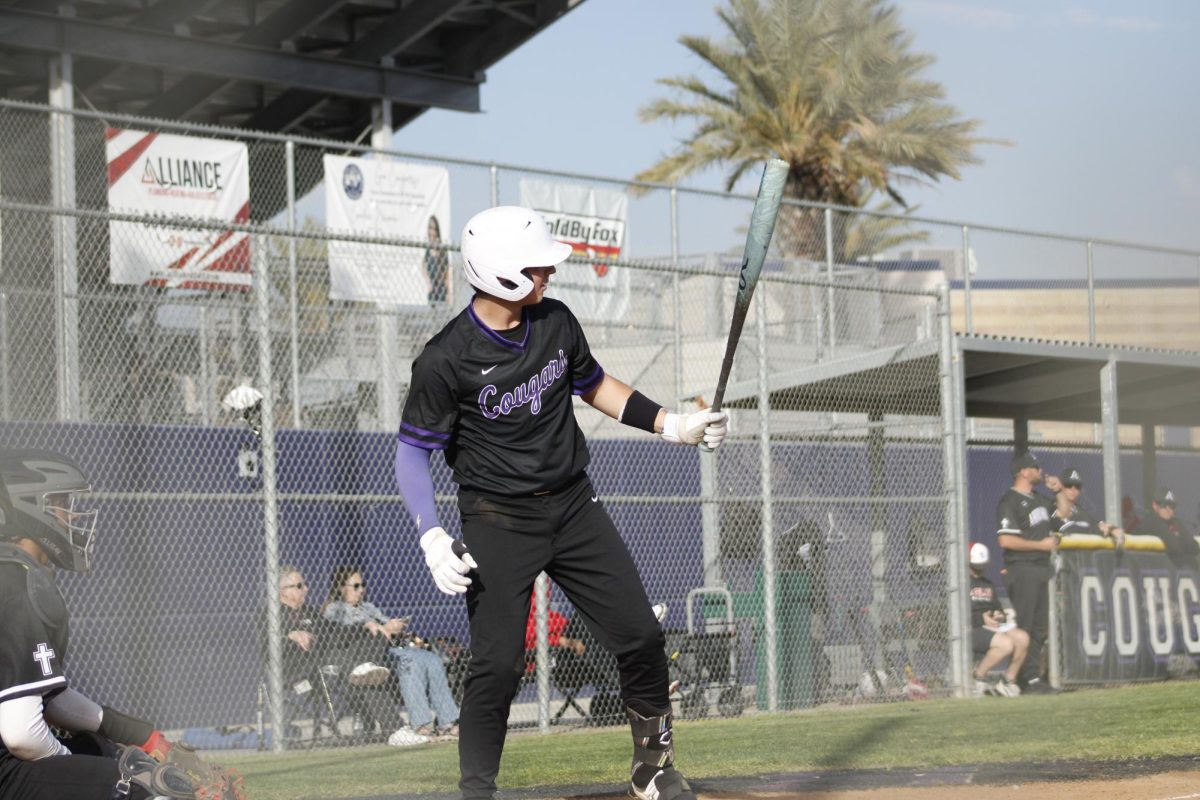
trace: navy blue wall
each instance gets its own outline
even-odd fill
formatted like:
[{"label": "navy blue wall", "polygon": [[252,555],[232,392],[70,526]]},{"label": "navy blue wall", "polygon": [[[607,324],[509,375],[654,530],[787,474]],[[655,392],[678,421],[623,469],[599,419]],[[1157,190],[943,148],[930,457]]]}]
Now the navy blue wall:
[{"label": "navy blue wall", "polygon": [[[102,502],[96,567],[91,574],[62,576],[73,619],[68,671],[76,685],[95,698],[170,727],[229,724],[252,720],[261,669],[254,622],[265,600],[262,503],[252,498],[259,485],[236,476],[236,453],[252,439],[241,429],[0,423],[0,442],[9,447],[40,447],[65,453],[81,461],[98,493],[165,493],[164,499],[107,499]],[[369,579],[369,598],[389,611],[414,614],[414,628],[420,633],[466,635],[462,601],[439,594],[428,579],[409,516],[399,502],[313,500],[280,502],[280,560],[300,566],[312,586],[309,603],[320,605],[332,567],[345,561],[361,566]],[[386,495],[394,493],[392,434],[283,430],[279,435],[279,487],[282,494]],[[665,503],[607,504],[637,563],[652,598],[673,603],[667,627],[684,627],[683,596],[702,582],[699,505]],[[650,439],[593,442],[591,475],[602,496],[696,496],[699,492],[699,457],[695,450],[663,446]],[[832,604],[853,614],[871,600],[868,505],[797,505],[780,502],[774,511],[777,532],[804,518],[813,522],[831,542],[828,577]],[[848,497],[869,492],[866,447],[857,445],[778,444],[772,449],[776,497]],[[944,535],[944,508],[935,500],[923,503],[886,503],[882,517],[891,542],[887,578],[891,602],[902,606],[937,601],[941,578],[911,575],[902,538],[916,528]],[[969,453],[970,521],[978,539],[994,544],[994,507],[1008,482],[1008,450],[980,448]],[[942,485],[940,449],[890,444],[885,451],[888,497],[938,496]],[[758,444],[733,443],[720,451],[721,489],[725,495],[758,496]],[[1199,459],[1159,454],[1160,478],[1195,503]],[[1049,470],[1068,462],[1083,469],[1091,506],[1102,509],[1098,454],[1050,454],[1042,457]],[[751,588],[755,562],[726,562],[726,576],[735,591]],[[1122,464],[1129,493],[1140,497],[1138,458],[1125,457]],[[437,492],[452,495],[453,485],[441,459],[434,457]],[[449,530],[457,530],[457,512],[449,503],[439,511]],[[828,644],[854,638],[834,627]]]}]

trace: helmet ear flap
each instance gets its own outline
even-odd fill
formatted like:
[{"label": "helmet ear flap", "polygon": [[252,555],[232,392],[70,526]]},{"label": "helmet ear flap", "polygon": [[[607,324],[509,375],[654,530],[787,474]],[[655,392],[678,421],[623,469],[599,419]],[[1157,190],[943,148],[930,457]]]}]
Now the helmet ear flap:
[{"label": "helmet ear flap", "polygon": [[471,218],[464,227],[461,242],[464,271],[469,283],[477,289],[502,300],[514,301],[524,299],[533,288],[533,281],[521,271],[531,267],[554,266],[569,258],[572,251],[571,245],[553,239],[548,225],[539,213],[529,208],[513,206],[500,206],[482,211]]}]

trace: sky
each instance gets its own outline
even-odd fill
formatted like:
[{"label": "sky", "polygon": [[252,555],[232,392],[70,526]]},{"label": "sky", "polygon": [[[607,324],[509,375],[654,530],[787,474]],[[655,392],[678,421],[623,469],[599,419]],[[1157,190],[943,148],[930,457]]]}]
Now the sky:
[{"label": "sky", "polygon": [[[979,135],[1011,141],[1011,146],[980,145],[983,165],[965,167],[960,181],[947,178],[930,187],[909,187],[904,196],[924,216],[953,221],[1200,250],[1200,47],[1200,2],[1185,0],[1006,1],[898,0],[903,25],[914,35],[913,49],[937,58],[925,75],[944,84],[947,99],[965,116],[983,121]],[[694,74],[713,80],[715,74],[677,42],[681,34],[724,36],[714,0],[587,0],[489,70],[481,91],[483,114],[431,110],[396,133],[393,146],[404,151],[626,178],[651,165],[689,131],[688,123],[639,122],[637,108],[669,91],[655,82],[659,77]],[[683,185],[720,189],[724,175],[714,170],[687,180]],[[756,177],[737,188],[752,195]]]}]

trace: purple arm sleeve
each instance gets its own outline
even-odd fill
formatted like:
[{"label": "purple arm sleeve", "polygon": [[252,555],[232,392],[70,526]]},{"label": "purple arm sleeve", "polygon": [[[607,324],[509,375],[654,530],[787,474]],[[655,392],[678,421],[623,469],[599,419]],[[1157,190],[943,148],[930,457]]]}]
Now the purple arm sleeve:
[{"label": "purple arm sleeve", "polygon": [[419,535],[434,527],[441,527],[437,512],[429,461],[431,452],[399,440],[397,447],[395,462],[395,474],[398,487],[408,509],[414,520]]}]

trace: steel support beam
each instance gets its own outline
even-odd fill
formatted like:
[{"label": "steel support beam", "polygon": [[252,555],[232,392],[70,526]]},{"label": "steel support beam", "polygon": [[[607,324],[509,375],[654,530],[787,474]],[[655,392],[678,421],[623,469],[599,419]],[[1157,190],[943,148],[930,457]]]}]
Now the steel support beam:
[{"label": "steel support beam", "polygon": [[72,53],[75,57],[134,63],[163,70],[183,71],[257,84],[289,85],[323,94],[372,99],[383,98],[395,103],[469,111],[480,111],[479,80],[388,68],[378,64],[356,63],[320,56],[292,53],[245,44],[205,40],[68,17],[61,17],[9,8],[0,8],[0,46],[30,50]]},{"label": "steel support beam", "polygon": [[1113,521],[1121,520],[1121,494],[1119,429],[1118,362],[1111,358],[1100,371],[1103,470],[1105,495],[1105,519]]},{"label": "steel support beam", "polygon": [[[292,38],[311,26],[336,13],[343,3],[339,0],[290,0],[256,25],[248,29],[236,40],[242,44],[273,48],[279,42]],[[185,78],[145,107],[140,113],[147,117],[175,118],[198,106],[229,83],[229,79],[198,75],[192,75]]]},{"label": "steel support beam", "polygon": [[[372,64],[401,52],[427,34],[441,23],[468,5],[468,0],[423,0],[408,5],[385,18],[378,27],[340,52],[337,58]],[[255,129],[285,130],[304,118],[326,99],[321,93],[296,89],[289,89],[248,120],[244,127]],[[456,110],[479,111],[478,81],[474,81],[475,94],[474,107]],[[408,105],[440,107],[433,103],[421,102]]]},{"label": "steel support beam", "polygon": [[[1143,509],[1151,509],[1151,503],[1155,495],[1158,481],[1157,474],[1157,455],[1156,426],[1152,424],[1142,424],[1142,461]],[[1119,519],[1110,518],[1115,524],[1119,524]]]}]

